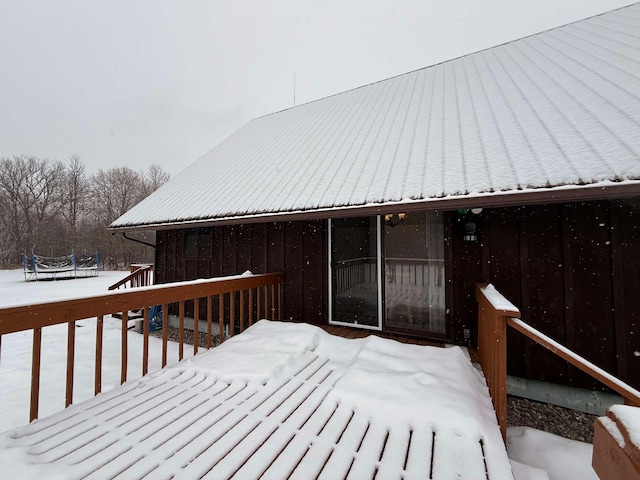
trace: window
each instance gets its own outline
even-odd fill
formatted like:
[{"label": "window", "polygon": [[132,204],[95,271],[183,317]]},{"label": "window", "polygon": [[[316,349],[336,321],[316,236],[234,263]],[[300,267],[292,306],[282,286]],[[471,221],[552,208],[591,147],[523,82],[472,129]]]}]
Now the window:
[{"label": "window", "polygon": [[212,228],[201,228],[199,229],[191,229],[185,230],[184,241],[184,255],[185,259],[204,260],[210,260],[212,257]]}]

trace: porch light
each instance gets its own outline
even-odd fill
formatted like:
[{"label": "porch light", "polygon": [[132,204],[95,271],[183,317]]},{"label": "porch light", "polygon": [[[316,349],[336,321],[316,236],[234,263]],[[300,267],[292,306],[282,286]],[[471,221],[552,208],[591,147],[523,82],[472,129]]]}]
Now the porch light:
[{"label": "porch light", "polygon": [[388,225],[393,228],[394,227],[403,223],[405,219],[406,215],[406,213],[400,213],[394,214],[396,213],[392,214],[386,214],[385,217],[385,224]]},{"label": "porch light", "polygon": [[475,222],[467,222],[465,225],[465,231],[463,239],[468,242],[478,242],[477,227]]}]

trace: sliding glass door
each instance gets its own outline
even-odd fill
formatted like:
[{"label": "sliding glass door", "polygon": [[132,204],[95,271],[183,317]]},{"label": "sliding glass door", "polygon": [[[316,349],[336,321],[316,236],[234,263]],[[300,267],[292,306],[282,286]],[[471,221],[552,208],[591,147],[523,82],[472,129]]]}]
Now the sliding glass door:
[{"label": "sliding glass door", "polygon": [[330,220],[330,252],[330,323],[355,326],[372,329],[381,329],[381,321],[380,254],[379,217],[362,217]]},{"label": "sliding glass door", "polygon": [[444,231],[442,215],[436,212],[424,212],[420,213],[407,213],[400,221],[397,216],[385,220],[384,233],[385,255],[384,268],[385,287],[384,291],[386,328],[411,333],[446,334],[445,309],[444,240]]},{"label": "sliding glass door", "polygon": [[370,217],[335,219],[329,221],[329,233],[330,323],[372,329],[382,329],[411,334],[442,337],[447,334],[445,312],[444,231],[442,214],[437,212],[421,212]]}]

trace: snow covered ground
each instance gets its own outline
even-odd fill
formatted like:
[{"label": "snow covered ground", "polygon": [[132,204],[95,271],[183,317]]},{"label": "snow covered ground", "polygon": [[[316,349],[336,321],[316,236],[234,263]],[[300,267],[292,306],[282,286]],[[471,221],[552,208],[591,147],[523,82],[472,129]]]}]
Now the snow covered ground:
[{"label": "snow covered ground", "polygon": [[[507,445],[514,467],[515,478],[519,480],[546,479],[597,479],[591,467],[591,446],[528,428],[509,428]],[[31,345],[31,333],[23,332],[2,337],[2,355],[0,361],[0,410],[6,413],[0,417],[0,432],[24,425],[28,422]],[[25,282],[21,271],[0,271],[0,307],[104,293],[108,286],[126,275],[128,272],[100,272],[100,277],[50,282]],[[41,418],[64,409],[64,400],[66,353],[66,326],[44,328],[43,334],[40,414]],[[76,335],[76,363],[74,404],[93,397],[93,365],[95,338],[95,318],[77,322]],[[105,322],[104,337],[103,392],[119,385],[120,359],[119,348],[107,348],[108,345],[120,345],[120,321],[108,318]],[[401,384],[398,389],[387,389],[389,398],[370,396],[377,405],[370,414],[392,411],[379,407],[412,394],[408,383],[402,381],[402,371],[392,371],[386,366],[387,381],[398,380]],[[139,377],[141,372],[141,336],[129,331],[129,381]],[[159,369],[161,341],[150,337],[150,372]],[[244,364],[244,375],[258,375],[268,362],[260,361]],[[439,392],[454,400],[457,395],[456,389],[443,383],[444,392]],[[169,363],[177,361],[177,344],[171,344],[169,354]],[[362,387],[342,395],[359,395],[368,389]],[[345,384],[358,383],[361,378],[357,375]],[[546,472],[528,467],[528,465],[544,469]],[[361,398],[353,397],[353,401],[362,402]],[[226,365],[241,365],[237,361]],[[228,372],[235,375],[243,372]],[[465,405],[454,406],[454,410]]]}]

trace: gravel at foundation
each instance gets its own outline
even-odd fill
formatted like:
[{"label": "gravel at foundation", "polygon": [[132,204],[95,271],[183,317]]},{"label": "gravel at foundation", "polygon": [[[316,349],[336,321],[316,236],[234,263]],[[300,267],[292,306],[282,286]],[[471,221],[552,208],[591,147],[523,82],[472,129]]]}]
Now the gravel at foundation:
[{"label": "gravel at foundation", "polygon": [[[508,395],[507,402],[507,420],[508,426],[526,426],[549,432],[563,437],[584,442],[592,443],[595,416],[578,411]],[[168,340],[179,342],[179,332],[177,328],[169,327],[168,334]],[[184,329],[184,344],[193,345],[194,335],[192,330]],[[199,347],[206,348],[207,344],[206,334],[200,333],[198,337]],[[218,343],[218,336],[214,335],[212,340],[215,347]],[[159,330],[150,334],[161,338],[162,334]]]},{"label": "gravel at foundation", "polygon": [[508,396],[507,401],[507,426],[528,426],[567,438],[589,443],[593,442],[594,421],[598,417],[578,411],[535,401],[512,396]]},{"label": "gravel at foundation", "polygon": [[[184,344],[189,345],[194,345],[194,331],[184,328]],[[172,327],[168,327],[168,340],[176,342],[179,342],[179,329]],[[207,337],[206,333],[200,332],[198,336],[198,346],[202,348],[207,348]],[[212,343],[214,347],[219,344],[218,335],[213,334]],[[150,332],[149,334],[162,339],[162,333],[159,329],[159,331]]]}]

